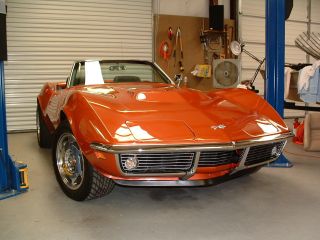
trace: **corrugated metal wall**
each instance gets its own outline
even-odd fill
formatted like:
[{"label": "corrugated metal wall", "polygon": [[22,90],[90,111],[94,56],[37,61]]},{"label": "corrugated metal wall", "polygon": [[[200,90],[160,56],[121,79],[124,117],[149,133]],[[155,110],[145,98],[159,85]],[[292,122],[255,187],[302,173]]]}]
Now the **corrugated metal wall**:
[{"label": "corrugated metal wall", "polygon": [[6,97],[8,130],[24,130],[35,129],[35,119],[36,97],[44,83],[48,81],[64,81],[70,72],[72,63],[76,60],[91,59],[135,59],[152,60],[152,0],[61,0],[57,1],[49,0],[7,0],[8,9],[7,18],[8,52],[8,60],[5,64]]},{"label": "corrugated metal wall", "polygon": [[[246,44],[246,49],[254,54],[262,60],[265,55],[265,0],[242,0],[240,23],[240,34],[241,38]],[[286,32],[285,39],[286,47],[285,52],[286,54],[285,59],[286,63],[307,63],[307,55],[301,50],[296,47],[294,41],[297,36],[308,29],[308,4],[309,0],[294,0],[294,6],[290,18],[286,22]],[[245,54],[242,54],[242,79],[251,79],[255,70],[259,66],[257,62]],[[320,32],[320,18],[318,13],[320,8],[320,0],[311,0],[311,31],[316,31]],[[260,91],[259,94],[263,95],[264,91],[264,81],[261,75],[259,74],[255,84]],[[285,110],[285,116],[292,116],[303,115],[304,113],[300,111]]]}]

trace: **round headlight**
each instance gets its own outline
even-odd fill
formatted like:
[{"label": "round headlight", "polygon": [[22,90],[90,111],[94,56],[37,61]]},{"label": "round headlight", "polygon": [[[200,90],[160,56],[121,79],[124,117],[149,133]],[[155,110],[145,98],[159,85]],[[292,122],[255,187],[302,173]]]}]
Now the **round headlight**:
[{"label": "round headlight", "polygon": [[138,159],[135,157],[130,157],[126,160],[125,160],[124,164],[126,169],[129,170],[130,170],[134,169],[138,167]]},{"label": "round headlight", "polygon": [[278,150],[276,146],[273,147],[271,152],[272,156],[274,156],[278,155]]}]

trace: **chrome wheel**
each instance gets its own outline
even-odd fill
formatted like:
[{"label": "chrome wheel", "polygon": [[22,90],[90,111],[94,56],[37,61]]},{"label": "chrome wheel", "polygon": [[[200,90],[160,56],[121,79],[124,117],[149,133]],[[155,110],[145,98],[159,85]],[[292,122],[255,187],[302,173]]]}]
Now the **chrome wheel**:
[{"label": "chrome wheel", "polygon": [[58,171],[63,182],[68,188],[72,190],[76,190],[80,188],[82,184],[84,177],[84,162],[83,157],[75,138],[71,133],[65,131],[59,138],[57,143],[56,152],[56,163]]},{"label": "chrome wheel", "polygon": [[[52,150],[53,165],[56,178],[61,188],[66,195],[72,199],[79,201],[87,200],[101,197],[111,192],[115,184],[112,179],[106,177],[96,170],[90,163],[82,153],[76,140],[72,132],[68,121],[62,121],[55,132],[53,141]],[[41,114],[40,116],[40,127],[41,125]]]}]

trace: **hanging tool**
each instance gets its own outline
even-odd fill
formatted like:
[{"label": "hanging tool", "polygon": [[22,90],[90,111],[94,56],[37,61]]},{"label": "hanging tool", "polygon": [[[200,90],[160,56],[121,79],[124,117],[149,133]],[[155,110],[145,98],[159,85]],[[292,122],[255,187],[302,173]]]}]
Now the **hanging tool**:
[{"label": "hanging tool", "polygon": [[182,42],[181,31],[180,27],[178,27],[175,35],[175,44],[173,56],[176,57],[176,53],[178,44],[179,44],[180,52],[180,56],[182,60],[183,58],[183,51]]},{"label": "hanging tool", "polygon": [[181,59],[179,62],[179,69],[181,73],[182,71],[183,73],[184,69]]},{"label": "hanging tool", "polygon": [[168,32],[168,37],[170,41],[172,40],[174,35],[173,32],[172,27],[169,27]]},{"label": "hanging tool", "polygon": [[170,58],[172,51],[172,47],[169,41],[164,40],[164,41],[161,42],[160,49],[160,56],[166,61]]},{"label": "hanging tool", "polygon": [[183,56],[183,49],[182,42],[181,31],[180,27],[178,27],[175,35],[175,44],[173,54],[174,59],[175,57],[174,67],[177,59],[177,48],[179,44],[180,56],[180,62],[179,60],[180,71],[183,71],[184,70],[182,62]]}]

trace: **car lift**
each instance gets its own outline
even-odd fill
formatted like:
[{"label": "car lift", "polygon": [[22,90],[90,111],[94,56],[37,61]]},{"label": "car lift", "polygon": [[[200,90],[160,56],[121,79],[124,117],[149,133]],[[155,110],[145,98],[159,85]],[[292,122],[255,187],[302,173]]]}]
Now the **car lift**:
[{"label": "car lift", "polygon": [[6,32],[5,28],[6,24],[5,17],[6,19],[6,14],[0,13],[0,34],[1,38],[0,49],[0,200],[6,198],[16,195],[27,190],[29,186],[28,183],[27,170],[27,166],[24,164],[12,161],[11,157],[9,156],[8,149],[7,133],[6,116],[5,94],[4,75],[4,62],[7,58],[6,41]]},{"label": "car lift", "polygon": [[[266,77],[267,81],[265,81],[265,98],[276,110],[283,119],[284,115],[284,78],[285,34],[285,0],[266,0]],[[284,167],[286,168],[294,166],[284,155],[281,155],[276,161],[268,165],[270,167]]]},{"label": "car lift", "polygon": [[1,131],[0,138],[0,200],[6,198],[16,195],[27,190],[29,186],[28,184],[27,169],[27,165],[20,163],[12,161],[12,160],[8,153],[7,131],[6,120],[5,98],[4,85],[4,62],[0,60],[0,133]]}]

